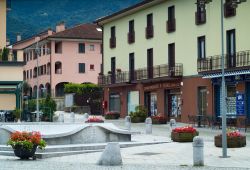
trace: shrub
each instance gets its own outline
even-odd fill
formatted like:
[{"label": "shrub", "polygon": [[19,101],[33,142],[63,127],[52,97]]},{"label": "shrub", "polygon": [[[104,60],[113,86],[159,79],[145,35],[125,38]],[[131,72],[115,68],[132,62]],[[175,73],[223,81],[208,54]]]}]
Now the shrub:
[{"label": "shrub", "polygon": [[130,112],[131,122],[136,123],[140,122],[144,122],[147,116],[147,110],[144,106],[138,105],[140,106],[136,106],[135,111],[136,112]]},{"label": "shrub", "polygon": [[105,119],[119,119],[120,115],[120,113],[118,112],[109,111],[111,112],[107,112],[105,115]]}]

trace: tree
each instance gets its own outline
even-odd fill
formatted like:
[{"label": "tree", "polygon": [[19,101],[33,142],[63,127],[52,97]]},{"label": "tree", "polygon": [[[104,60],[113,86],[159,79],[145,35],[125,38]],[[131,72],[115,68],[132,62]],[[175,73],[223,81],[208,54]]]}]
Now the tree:
[{"label": "tree", "polygon": [[9,49],[5,47],[4,47],[2,51],[1,57],[2,59],[2,61],[8,61],[9,51]]},{"label": "tree", "polygon": [[28,96],[26,95],[29,93],[30,89],[30,85],[25,81],[23,83],[23,91],[24,95]]}]

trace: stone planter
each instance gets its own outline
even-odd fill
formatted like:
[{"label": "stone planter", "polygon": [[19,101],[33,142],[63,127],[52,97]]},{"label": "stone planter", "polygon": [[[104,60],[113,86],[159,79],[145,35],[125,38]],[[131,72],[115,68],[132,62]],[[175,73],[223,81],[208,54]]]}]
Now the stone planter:
[{"label": "stone planter", "polygon": [[29,159],[31,156],[34,160],[35,158],[35,154],[37,147],[37,145],[34,145],[32,149],[30,150],[27,149],[22,147],[21,145],[18,145],[13,148],[14,152],[15,155],[21,159]]},{"label": "stone planter", "polygon": [[131,117],[131,122],[134,123],[144,123],[145,122],[145,118],[139,117]]},{"label": "stone planter", "polygon": [[167,123],[167,119],[156,119],[152,118],[152,124],[166,124]]},{"label": "stone planter", "polygon": [[110,120],[115,119],[119,119],[120,115],[121,114],[115,113],[113,114],[105,114],[105,119],[109,119]]},{"label": "stone planter", "polygon": [[193,139],[194,137],[199,135],[199,132],[194,133],[182,132],[172,132],[171,135],[171,139],[175,142],[193,142]]},{"label": "stone planter", "polygon": [[[227,137],[227,147],[230,148],[236,148],[245,147],[246,145],[246,136],[243,136],[239,137]],[[216,137],[215,135],[214,142],[216,147],[222,147],[222,137],[221,135],[217,135]]]}]

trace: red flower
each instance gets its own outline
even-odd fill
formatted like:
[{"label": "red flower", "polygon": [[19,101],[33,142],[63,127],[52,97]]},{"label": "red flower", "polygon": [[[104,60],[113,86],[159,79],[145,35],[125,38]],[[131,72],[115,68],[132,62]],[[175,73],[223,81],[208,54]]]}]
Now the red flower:
[{"label": "red flower", "polygon": [[103,123],[104,122],[101,118],[97,117],[89,117],[87,121],[85,122],[90,123]]},{"label": "red flower", "polygon": [[188,127],[179,127],[172,130],[173,132],[182,133],[196,133],[196,129],[190,126],[186,126]]}]

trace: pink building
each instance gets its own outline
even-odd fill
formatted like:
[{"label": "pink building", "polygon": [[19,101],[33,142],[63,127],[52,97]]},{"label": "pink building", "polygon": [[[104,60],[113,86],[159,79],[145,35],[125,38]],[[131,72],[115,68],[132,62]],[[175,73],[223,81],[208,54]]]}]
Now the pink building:
[{"label": "pink building", "polygon": [[[37,83],[39,90],[39,95],[42,96],[45,92],[50,93],[52,97],[60,97],[64,95],[64,83],[84,83],[88,82],[97,84],[97,78],[101,68],[102,60],[102,32],[97,29],[97,25],[93,24],[82,24],[66,30],[64,23],[59,23],[56,28],[56,32],[44,38],[37,37],[39,47],[38,56],[35,49],[38,44],[34,43],[24,49],[24,58],[26,62],[23,73],[25,79],[31,86],[31,94],[34,98],[36,95]],[[38,68],[37,65],[37,60],[38,62]]]}]

